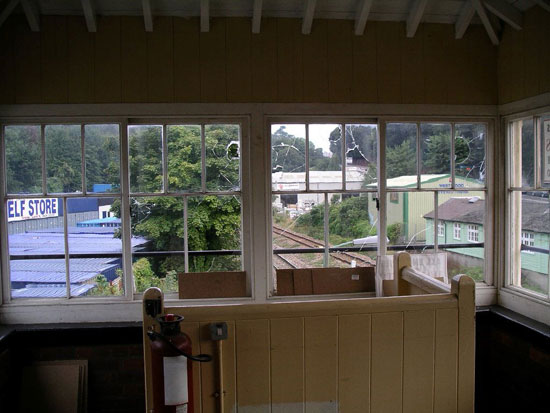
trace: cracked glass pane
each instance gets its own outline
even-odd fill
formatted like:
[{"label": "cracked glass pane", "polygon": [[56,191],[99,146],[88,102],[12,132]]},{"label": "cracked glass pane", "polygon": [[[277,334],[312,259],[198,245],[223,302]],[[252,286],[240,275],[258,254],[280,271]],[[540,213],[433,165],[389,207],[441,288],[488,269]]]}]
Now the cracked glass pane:
[{"label": "cracked glass pane", "polygon": [[163,183],[162,172],[162,126],[158,125],[128,125],[129,149],[130,185],[130,191],[136,193],[146,193],[161,192]]},{"label": "cracked glass pane", "polygon": [[293,191],[300,190],[305,190],[305,125],[301,124],[273,124],[271,127],[271,159],[272,181],[272,190],[277,191],[282,191],[289,190]]},{"label": "cracked glass pane", "polygon": [[341,125],[335,124],[309,124],[309,189],[314,190],[327,190],[342,189],[342,136]]},{"label": "cracked glass pane", "polygon": [[421,159],[422,163],[421,168],[421,188],[440,188],[451,187],[451,124],[423,123],[420,125],[421,137],[421,151],[422,155]]},{"label": "cracked glass pane", "polygon": [[377,125],[373,124],[349,124],[345,125],[346,137],[346,189],[358,189],[367,187],[369,185],[376,187],[377,177],[377,155],[378,151],[377,144]]},{"label": "cracked glass pane", "polygon": [[486,171],[486,153],[485,148],[486,142],[487,128],[485,124],[479,123],[471,124],[455,124],[455,184],[457,188],[463,187],[485,187]]},{"label": "cracked glass pane", "polygon": [[216,125],[205,125],[206,152],[206,189],[209,191],[238,191],[240,188],[240,125],[220,124]]},{"label": "cracked glass pane", "polygon": [[201,135],[200,126],[196,125],[168,125],[166,128],[167,134],[168,166],[167,170],[168,178],[168,191],[173,192],[196,192],[201,190]]}]

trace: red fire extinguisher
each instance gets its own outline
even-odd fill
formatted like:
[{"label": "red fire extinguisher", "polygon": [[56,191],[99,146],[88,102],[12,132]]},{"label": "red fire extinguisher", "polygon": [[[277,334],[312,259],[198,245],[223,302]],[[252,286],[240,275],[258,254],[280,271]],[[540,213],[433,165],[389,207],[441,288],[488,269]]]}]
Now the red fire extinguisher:
[{"label": "red fire extinguisher", "polygon": [[192,355],[192,344],[189,336],[180,331],[180,323],[185,317],[172,314],[168,314],[156,318],[160,325],[161,333],[151,330],[147,333],[150,339],[152,366],[153,400],[154,413],[194,413],[192,363],[189,361],[206,362],[212,361],[212,357],[206,354]]}]

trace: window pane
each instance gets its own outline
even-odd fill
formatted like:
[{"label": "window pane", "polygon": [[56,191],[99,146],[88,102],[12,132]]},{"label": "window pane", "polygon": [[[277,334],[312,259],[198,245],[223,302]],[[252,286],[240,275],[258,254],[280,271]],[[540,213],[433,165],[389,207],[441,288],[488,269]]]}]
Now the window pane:
[{"label": "window pane", "polygon": [[451,169],[451,124],[441,124],[423,123],[420,125],[421,135],[421,149],[422,153],[421,184],[421,188],[439,188],[441,179],[446,178],[446,186],[450,187]]},{"label": "window pane", "polygon": [[185,271],[184,250],[184,208],[182,198],[170,197],[136,197],[131,199],[131,216],[133,263],[132,267],[136,291],[141,292],[152,286],[158,287],[165,291],[177,291],[177,273]]},{"label": "window pane", "polygon": [[[65,252],[63,229],[63,213],[61,200],[57,198],[28,199],[7,200],[8,222],[8,239],[10,259],[10,277],[12,298],[60,298],[66,296],[66,272],[64,256]],[[74,295],[85,294],[94,287],[90,285],[80,288],[74,286]]]},{"label": "window pane", "polygon": [[377,182],[377,158],[378,154],[377,139],[377,125],[368,125],[352,124],[345,126],[346,130],[346,189],[351,190],[363,188],[367,185],[372,184]]},{"label": "window pane", "polygon": [[41,126],[33,125],[28,126],[6,126],[4,130],[5,148],[7,191],[9,193],[42,193],[41,145]]},{"label": "window pane", "polygon": [[210,191],[238,191],[240,187],[240,127],[237,125],[205,125],[206,152],[206,188]]},{"label": "window pane", "polygon": [[417,165],[416,150],[417,128],[416,124],[412,123],[388,123],[386,129],[386,169],[387,187],[416,187],[417,181]]},{"label": "window pane", "polygon": [[[307,194],[283,195],[274,196],[272,207],[273,221],[272,242],[274,253],[273,258],[273,270],[288,268],[307,268],[324,266],[324,255],[323,251],[312,252],[307,250],[324,249],[324,194],[318,193],[309,193]],[[302,250],[296,253],[287,250]],[[275,252],[282,249],[288,251]]]},{"label": "window pane", "polygon": [[425,249],[427,245],[433,245],[433,236],[434,232],[433,225],[429,226],[425,220],[424,216],[434,209],[434,195],[430,192],[394,192],[387,194],[386,202],[387,214],[387,231],[388,245],[393,246],[392,250],[417,249],[421,250]]},{"label": "window pane", "polygon": [[[72,198],[67,200],[68,224],[68,237],[70,260],[69,266],[71,286],[90,285],[94,287],[86,294],[93,296],[105,296],[122,295],[124,290],[122,271],[122,254],[121,221],[116,215],[112,207],[114,203],[116,209],[120,204],[120,199],[110,198]],[[94,254],[94,257],[73,257],[78,254]]]},{"label": "window pane", "polygon": [[540,120],[540,125],[541,149],[542,153],[541,158],[541,164],[540,166],[542,169],[540,176],[541,176],[541,183],[542,187],[546,188],[550,188],[550,117],[542,117]]},{"label": "window pane", "polygon": [[533,119],[516,121],[512,123],[512,138],[511,157],[512,171],[511,182],[514,187],[534,187],[534,168],[535,164],[534,159],[534,138]]},{"label": "window pane", "polygon": [[341,248],[345,250],[330,253],[329,262],[329,267],[371,267],[375,265],[377,246],[377,222],[378,216],[375,204],[370,194],[366,193],[358,194],[349,193],[347,194],[330,194],[329,199],[329,246],[337,248]]},{"label": "window pane", "polygon": [[342,137],[341,126],[336,124],[313,124],[309,126],[309,172],[310,190],[342,189]]},{"label": "window pane", "polygon": [[455,184],[456,188],[467,187],[485,187],[486,169],[486,153],[485,151],[487,128],[485,124],[477,123],[471,124],[455,124]]},{"label": "window pane", "polygon": [[201,190],[201,135],[200,126],[192,125],[176,125],[178,126],[167,125],[167,132],[168,160],[168,190],[171,192],[192,192]]},{"label": "window pane", "polygon": [[280,191],[289,190],[305,190],[305,125],[288,124],[286,125],[275,124],[271,126],[271,157],[272,179],[272,189]]},{"label": "window pane", "polygon": [[[236,271],[241,270],[241,255],[237,253],[242,251],[241,240],[241,201],[239,196],[210,196],[189,197],[188,202],[188,232],[190,259],[189,272],[230,271]],[[225,251],[227,254],[201,254],[201,251]],[[235,255],[229,254],[234,251]]]},{"label": "window pane", "polygon": [[85,125],[86,176],[86,187],[88,192],[100,193],[109,192],[120,192],[120,150],[119,125],[115,124],[106,124],[104,125]]},{"label": "window pane", "polygon": [[80,125],[46,125],[45,130],[46,166],[47,174],[47,190],[51,193],[65,193],[78,192],[82,191],[81,146],[81,129]]},{"label": "window pane", "polygon": [[533,192],[527,193],[513,192],[512,197],[512,214],[513,254],[514,259],[512,271],[513,277],[512,284],[530,291],[548,296],[549,287],[548,282],[548,256],[550,227],[549,212],[550,214],[548,192]]},{"label": "window pane", "polygon": [[129,145],[130,188],[131,192],[153,193],[162,191],[163,178],[162,177],[162,127],[157,125],[132,125],[128,127]]}]

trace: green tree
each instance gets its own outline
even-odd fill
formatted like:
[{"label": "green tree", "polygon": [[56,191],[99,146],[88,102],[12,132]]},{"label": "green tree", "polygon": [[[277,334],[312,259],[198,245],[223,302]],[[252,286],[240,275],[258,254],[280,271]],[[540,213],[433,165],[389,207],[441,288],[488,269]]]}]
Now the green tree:
[{"label": "green tree", "polygon": [[412,175],[416,174],[416,154],[409,141],[405,140],[400,144],[394,147],[388,147],[386,154],[386,172],[387,178],[392,178],[407,175]]}]

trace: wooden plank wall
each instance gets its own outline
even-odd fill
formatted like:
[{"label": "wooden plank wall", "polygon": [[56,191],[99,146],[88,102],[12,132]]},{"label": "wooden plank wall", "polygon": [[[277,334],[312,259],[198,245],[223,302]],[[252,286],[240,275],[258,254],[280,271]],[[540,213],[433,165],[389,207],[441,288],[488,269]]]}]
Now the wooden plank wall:
[{"label": "wooden plank wall", "polygon": [[[88,33],[82,16],[41,16],[42,31],[31,33],[23,16],[13,15],[0,28],[0,104],[44,103],[251,102],[321,102],[472,104],[497,104],[497,48],[491,45],[482,26],[472,25],[462,40],[454,40],[453,25],[422,24],[413,40],[405,37],[405,24],[393,22],[368,22],[364,35],[354,36],[352,20],[315,20],[310,35],[301,35],[301,19],[262,19],[261,34],[252,34],[250,18],[212,18],[210,32],[200,33],[198,18],[155,17],[153,33],[145,33],[141,17],[98,17],[98,33]],[[527,18],[526,25],[531,24],[529,19],[540,19],[540,15]],[[535,85],[528,85],[528,90],[535,90]]]},{"label": "wooden plank wall", "polygon": [[[394,298],[395,305],[380,299],[343,303],[338,307],[320,304],[326,310],[312,309],[306,306],[301,310],[277,311],[285,305],[270,305],[273,310],[257,311],[251,306],[235,315],[230,308],[210,308],[202,313],[200,308],[171,307],[165,310],[185,315],[184,330],[193,338],[195,350],[216,355],[216,346],[209,338],[208,321],[228,321],[229,339],[222,342],[225,387],[224,406],[226,412],[373,412],[443,412],[470,411],[467,407],[460,409],[458,376],[460,349],[457,343],[459,335],[459,303],[450,296],[443,294],[441,301],[421,302],[422,297]],[[194,413],[215,413],[218,408],[217,364],[202,363],[195,371],[195,400],[199,400]]]},{"label": "wooden plank wall", "polygon": [[498,50],[498,71],[499,105],[550,92],[550,12],[546,11],[537,5],[524,13],[524,26],[521,31],[517,31],[505,25],[500,46]]}]

